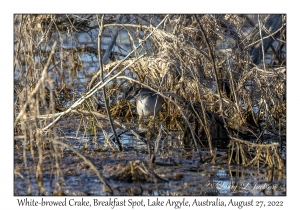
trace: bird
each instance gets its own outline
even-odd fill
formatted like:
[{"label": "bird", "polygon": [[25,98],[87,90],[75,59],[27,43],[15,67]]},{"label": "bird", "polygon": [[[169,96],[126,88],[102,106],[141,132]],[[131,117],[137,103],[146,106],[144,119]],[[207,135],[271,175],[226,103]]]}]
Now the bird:
[{"label": "bird", "polygon": [[159,112],[161,108],[163,102],[163,98],[160,95],[153,91],[147,88],[141,88],[137,90],[136,90],[134,98],[136,99],[136,107],[139,118],[140,119],[144,117],[152,116],[156,116]]},{"label": "bird", "polygon": [[147,88],[138,88],[138,89],[133,92],[133,93],[126,97],[127,99],[134,98],[136,101],[136,109],[139,116],[139,121],[141,121],[143,117],[156,116],[157,116],[161,108],[163,102],[163,98],[157,93]]}]

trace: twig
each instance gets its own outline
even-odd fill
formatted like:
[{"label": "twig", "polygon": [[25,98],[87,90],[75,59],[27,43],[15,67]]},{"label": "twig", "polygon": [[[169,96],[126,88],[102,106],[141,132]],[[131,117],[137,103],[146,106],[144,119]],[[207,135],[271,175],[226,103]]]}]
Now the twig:
[{"label": "twig", "polygon": [[22,109],[16,118],[15,123],[14,121],[14,126],[15,128],[19,121],[23,116],[26,112],[27,109],[35,95],[38,91],[41,85],[44,81],[47,75],[47,71],[51,61],[53,55],[54,55],[57,42],[54,42],[51,52],[49,56],[46,64],[43,70],[41,78],[39,80],[36,85],[34,89],[31,93],[27,99],[27,100]]},{"label": "twig", "polygon": [[[102,59],[102,63],[105,64],[107,63],[109,56],[110,55],[119,33],[119,29],[120,28],[116,27],[115,28],[113,31],[112,39],[106,50],[104,55]],[[99,70],[92,78],[87,87],[88,87],[88,91],[92,86],[93,84],[100,75],[101,74],[101,70]],[[121,21],[123,16],[121,14],[119,18],[117,21]],[[98,56],[100,56],[99,47],[98,48]],[[102,24],[102,27],[104,27],[106,26]],[[102,70],[103,72],[103,69]]]},{"label": "twig", "polygon": [[262,32],[261,21],[259,17],[261,16],[259,14],[258,16],[258,20],[259,30],[260,36],[261,40],[260,38],[261,43],[262,53],[262,57],[264,69],[266,71],[265,56],[263,42]]},{"label": "twig", "polygon": [[[106,89],[104,85],[102,89],[103,95],[103,96],[107,113],[111,127],[112,130],[115,137],[115,139],[119,147],[119,150],[122,151],[122,146],[119,139],[114,127],[113,122],[113,118],[112,120],[110,109],[108,100],[106,94]],[[100,75],[102,84],[104,82],[103,66],[101,54],[100,48],[101,50],[101,39],[103,28],[103,20],[105,15],[103,13],[101,20],[99,28],[98,41],[98,58],[99,66],[101,74]]]},{"label": "twig", "polygon": [[260,42],[263,40],[268,38],[274,35],[284,28],[286,25],[285,23],[284,23],[281,28],[280,28],[271,34],[269,34],[269,35],[262,38],[262,40],[261,39],[254,42],[244,47],[244,49],[246,49]]}]

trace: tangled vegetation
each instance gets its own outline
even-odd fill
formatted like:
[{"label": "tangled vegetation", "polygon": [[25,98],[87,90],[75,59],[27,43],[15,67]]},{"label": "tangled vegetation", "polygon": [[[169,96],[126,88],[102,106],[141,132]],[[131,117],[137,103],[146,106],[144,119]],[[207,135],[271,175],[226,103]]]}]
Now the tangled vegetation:
[{"label": "tangled vegetation", "polygon": [[[259,167],[264,165],[282,170],[285,164],[280,152],[285,148],[286,128],[286,16],[278,14],[274,15],[243,15],[239,14],[227,15],[220,14],[190,15],[183,14],[161,15],[128,15],[87,15],[79,14],[59,15],[47,14],[43,15],[19,14],[14,16],[14,131],[15,149],[23,149],[23,160],[26,166],[27,158],[24,151],[30,151],[32,157],[38,157],[33,165],[41,194],[43,194],[43,151],[48,150],[52,151],[54,156],[53,163],[58,177],[63,177],[60,166],[65,147],[84,159],[104,184],[104,179],[92,162],[87,159],[67,140],[71,129],[72,138],[79,139],[90,135],[96,142],[100,130],[105,140],[103,144],[95,144],[94,150],[103,150],[121,151],[125,149],[121,138],[122,134],[129,132],[148,146],[152,164],[159,149],[159,137],[162,137],[161,130],[153,143],[144,137],[131,126],[132,122],[136,122],[135,103],[126,100],[124,96],[131,87],[146,87],[156,92],[164,98],[163,110],[157,118],[166,131],[180,131],[180,145],[198,152],[200,162],[240,164],[246,167]],[[221,156],[216,155],[219,149],[227,149],[226,154]],[[201,151],[208,148],[209,153],[205,158],[201,157]],[[112,191],[108,184],[105,189]]]}]

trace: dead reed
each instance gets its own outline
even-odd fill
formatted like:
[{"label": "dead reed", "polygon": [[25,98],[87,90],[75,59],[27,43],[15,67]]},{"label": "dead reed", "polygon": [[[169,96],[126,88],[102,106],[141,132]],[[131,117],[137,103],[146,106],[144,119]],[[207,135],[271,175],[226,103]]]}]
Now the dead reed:
[{"label": "dead reed", "polygon": [[[284,163],[278,149],[285,143],[286,129],[286,15],[209,15],[74,15],[19,15],[14,16],[14,108],[15,148],[19,149],[22,144],[24,167],[28,164],[27,149],[33,158],[38,154],[38,161],[33,163],[40,194],[45,194],[43,183],[43,151],[47,149],[53,151],[54,169],[57,179],[64,178],[59,165],[64,152],[67,148],[73,151],[93,168],[110,193],[111,189],[93,164],[72,147],[72,143],[67,138],[69,132],[76,138],[92,136],[94,147],[107,148],[120,151],[124,149],[120,137],[124,132],[130,132],[137,138],[147,143],[146,139],[125,123],[135,120],[134,104],[125,100],[123,95],[131,86],[151,88],[164,98],[163,110],[159,117],[161,124],[168,130],[180,130],[183,134],[181,140],[183,145],[190,147],[201,155],[201,148],[209,148],[211,161],[215,163],[221,160],[246,166],[258,166],[265,165],[283,170]],[[215,157],[219,147],[228,148],[228,153],[220,158]],[[105,143],[99,146],[96,142],[99,129],[105,138]],[[158,150],[158,144],[152,143],[148,146],[153,150],[150,163],[154,161],[154,156]],[[267,139],[277,139],[278,143],[263,144]],[[216,143],[220,139],[226,143],[222,146]]]}]

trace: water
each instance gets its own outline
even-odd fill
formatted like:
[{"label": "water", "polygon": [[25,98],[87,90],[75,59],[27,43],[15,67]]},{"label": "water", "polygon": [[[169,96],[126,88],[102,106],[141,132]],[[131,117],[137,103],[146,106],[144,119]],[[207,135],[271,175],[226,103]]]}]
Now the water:
[{"label": "water", "polygon": [[[135,163],[139,163],[146,166],[149,160],[147,145],[129,133],[124,133],[120,137],[124,150],[123,152],[117,152],[112,149],[106,144],[102,135],[98,135],[97,141],[93,136],[85,136],[81,133],[77,136],[83,136],[76,139],[74,138],[75,134],[71,133],[65,136],[64,142],[67,142],[81,154],[91,161],[99,172],[104,175],[107,182],[113,190],[113,195],[135,195],[156,196],[167,195],[171,196],[176,195],[188,196],[197,195],[219,195],[223,196],[238,195],[286,195],[286,184],[285,169],[282,171],[273,171],[264,167],[259,170],[252,168],[247,168],[237,165],[229,165],[225,163],[220,163],[216,165],[210,164],[204,164],[200,162],[197,152],[187,151],[180,146],[180,140],[168,137],[176,135],[164,136],[160,143],[161,148],[157,153],[154,166],[153,171],[158,177],[147,180],[129,181],[119,180],[116,176],[120,171],[124,170],[129,162]],[[105,190],[103,184],[97,176],[94,170],[79,157],[67,148],[59,147],[60,149],[57,154],[53,154],[53,150],[45,150],[43,153],[43,179],[46,195],[52,195],[62,191],[64,195],[77,195],[81,196],[90,195],[100,196],[101,195],[112,195]],[[23,162],[23,149],[15,149],[15,168],[14,191],[14,195],[39,195],[38,186],[36,181],[33,163],[38,161],[37,154],[33,160],[30,151],[26,151],[27,167]],[[57,159],[59,164],[59,168],[55,167]],[[202,150],[201,154],[205,156],[206,152]]]}]

